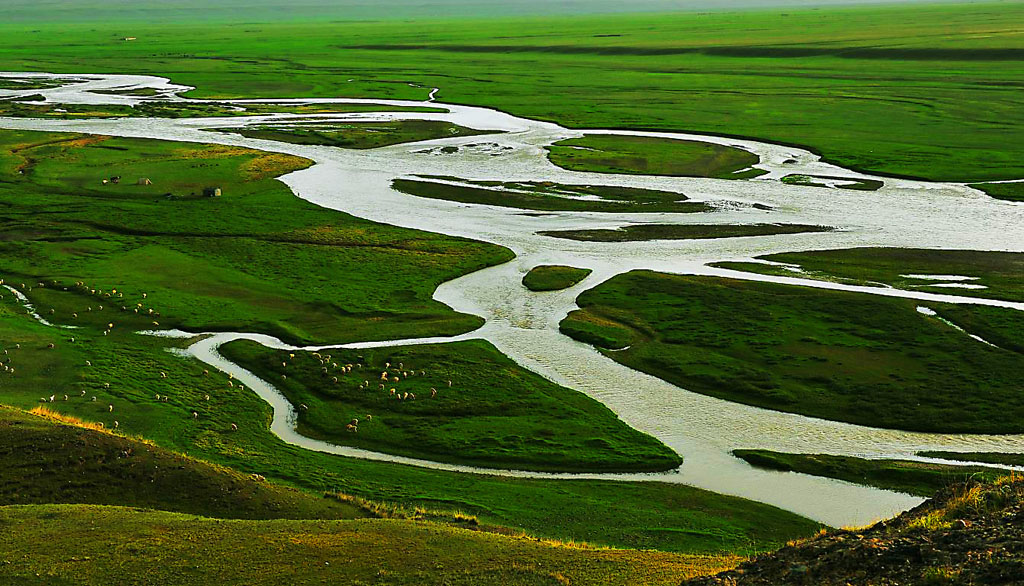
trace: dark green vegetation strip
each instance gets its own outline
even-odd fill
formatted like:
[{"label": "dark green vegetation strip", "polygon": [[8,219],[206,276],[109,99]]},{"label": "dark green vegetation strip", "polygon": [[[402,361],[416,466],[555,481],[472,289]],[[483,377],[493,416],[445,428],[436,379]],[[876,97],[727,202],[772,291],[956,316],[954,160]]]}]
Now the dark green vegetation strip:
[{"label": "dark green vegetation strip", "polygon": [[12,561],[0,565],[0,581],[9,584],[74,584],[86,586],[106,586],[113,583],[173,584],[180,586],[278,584],[302,584],[481,585],[550,586],[559,584],[675,586],[684,577],[710,574],[734,566],[739,560],[729,556],[690,556],[667,553],[590,549],[538,542],[533,539],[399,520],[303,521],[220,521],[170,513],[92,506],[40,506],[32,507],[0,507],[0,558]]},{"label": "dark green vegetation strip", "polygon": [[[9,352],[3,359],[14,372],[0,373],[0,402],[26,409],[41,405],[40,399],[60,391],[51,409],[110,427],[118,420],[120,433],[145,437],[165,449],[314,492],[339,492],[375,501],[449,512],[460,511],[479,517],[480,523],[523,530],[542,537],[583,540],[599,544],[687,552],[762,551],[814,532],[818,526],[806,519],[769,506],[680,485],[654,482],[635,483],[511,478],[452,473],[341,457],[289,446],[269,431],[272,408],[249,390],[215,371],[204,375],[205,365],[170,354],[167,349],[187,342],[134,335],[132,320],[108,309],[85,311],[86,300],[73,293],[53,292],[53,302],[68,296],[69,305],[58,305],[54,321],[82,326],[74,331],[38,325],[4,289],[0,303],[0,346]],[[79,319],[71,318],[71,307],[79,309]],[[115,326],[104,336],[110,318]],[[29,294],[39,293],[38,284]]]},{"label": "dark green vegetation strip", "polygon": [[[713,207],[704,203],[687,201],[686,195],[673,192],[611,186],[569,185],[542,182],[499,182],[467,181],[457,178],[437,176],[432,178],[454,181],[464,181],[471,185],[454,185],[446,183],[408,179],[395,179],[392,183],[393,188],[406,194],[422,197],[467,203],[546,211],[578,211],[632,213],[647,212],[665,212],[684,213],[713,211]],[[599,196],[603,201],[575,199],[581,196]]]},{"label": "dark green vegetation strip", "polygon": [[496,132],[472,129],[448,122],[429,120],[398,120],[387,122],[372,122],[342,123],[326,122],[314,125],[269,125],[250,128],[233,129],[224,129],[223,131],[242,135],[246,137],[306,145],[320,145],[354,149],[369,149],[409,142],[414,142],[434,139],[495,133]]},{"label": "dark green vegetation strip", "polygon": [[[614,278],[578,296],[581,309],[570,313],[560,326],[565,334],[605,349],[629,349],[606,354],[617,361],[696,392],[756,406],[870,426],[934,432],[1019,433],[1024,429],[1024,395],[1019,387],[1024,355],[1010,350],[994,348],[973,339],[936,318],[918,313],[915,300],[751,281],[634,271]],[[1016,328],[1024,324],[1015,310],[1005,309]],[[975,331],[984,338],[989,331]]]},{"label": "dark green vegetation strip", "polygon": [[[112,17],[86,23],[54,23],[50,3],[38,3],[36,23],[7,22],[1,27],[0,70],[157,74],[200,88],[195,93],[208,97],[258,97],[335,96],[426,99],[431,87],[440,87],[439,100],[487,106],[576,128],[640,128],[742,135],[809,146],[843,167],[939,180],[980,182],[1024,177],[1024,144],[1018,137],[1024,118],[1022,38],[1011,33],[1024,23],[1024,5],[1016,2],[771,10],[721,13],[550,17],[541,19],[416,22],[330,22],[319,16],[296,22],[266,24],[209,22],[206,8],[185,12],[174,24],[154,23],[147,17],[128,23],[121,5]],[[123,42],[126,28],[139,40]]]},{"label": "dark green vegetation strip", "polygon": [[533,268],[523,277],[522,282],[525,287],[533,291],[550,291],[564,289],[575,285],[591,274],[593,270],[560,265],[542,265]]},{"label": "dark green vegetation strip", "polygon": [[1024,182],[1012,182],[1010,183],[991,183],[971,184],[969,186],[982,191],[994,198],[1015,202],[1024,202]]},{"label": "dark green vegetation strip", "polygon": [[583,472],[617,472],[662,471],[677,467],[683,460],[661,442],[624,424],[607,407],[583,394],[555,384],[516,365],[486,341],[475,340],[456,343],[359,350],[334,350],[311,354],[270,350],[254,342],[238,341],[221,347],[222,355],[271,382],[298,408],[298,429],[302,434],[337,444],[417,458],[493,468]]},{"label": "dark green vegetation strip", "polygon": [[969,479],[988,482],[1011,473],[987,467],[946,465],[905,460],[883,459],[879,460],[821,454],[801,454],[783,453],[764,450],[734,450],[733,454],[755,466],[774,470],[789,471],[837,479],[920,496],[930,497],[938,491],[956,484],[961,484]]},{"label": "dark green vegetation strip", "polygon": [[281,486],[219,466],[196,460],[151,444],[100,430],[88,429],[45,416],[67,405],[61,392],[56,398],[64,405],[45,405],[41,415],[0,406],[0,467],[7,472],[0,486],[0,505],[61,503],[115,505],[156,509],[223,518],[266,519],[313,519],[366,517],[368,513],[355,506],[332,498],[317,497],[305,491]]},{"label": "dark green vegetation strip", "polygon": [[619,242],[653,240],[676,240],[744,237],[833,231],[832,227],[797,224],[695,224],[689,225],[667,224],[637,224],[614,229],[594,229],[542,231],[537,234],[559,238],[583,241],[604,242]]},{"label": "dark green vegetation strip", "polygon": [[447,112],[446,109],[413,106],[403,107],[372,104],[320,104],[298,105],[276,104],[247,104],[239,106],[214,101],[197,103],[149,101],[140,103],[134,106],[103,104],[64,104],[49,102],[44,104],[26,103],[45,100],[42,95],[6,100],[0,98],[0,116],[68,119],[91,118],[153,117],[162,118],[192,118],[246,116],[280,112],[300,114],[350,113],[355,112]]},{"label": "dark green vegetation strip", "polygon": [[784,177],[780,180],[784,183],[795,185],[810,186],[827,188],[831,186],[821,180],[832,181],[840,181],[843,183],[835,188],[865,191],[875,191],[879,189],[884,185],[883,181],[877,180],[834,176],[816,175],[808,175],[792,174]]},{"label": "dark green vegetation strip", "polygon": [[[797,265],[803,271],[796,273],[781,267],[758,263],[717,263],[712,266],[760,273],[838,281],[863,285],[885,284],[897,288],[943,294],[1001,299],[1012,301],[1024,301],[1024,253],[983,251],[898,248],[855,248],[851,249],[813,251],[766,255],[757,258],[775,262]],[[973,277],[959,282],[985,287],[980,289],[935,286],[957,281],[926,278],[930,275],[943,275]]]},{"label": "dark green vegetation strip", "polygon": [[[130,316],[135,326],[152,327],[151,322],[191,330],[259,331],[297,342],[332,342],[453,334],[479,327],[480,317],[458,314],[431,299],[440,282],[511,259],[513,253],[498,246],[374,223],[316,206],[299,199],[273,177],[308,165],[305,160],[232,147],[208,146],[148,140],[5,131],[0,134],[0,169],[7,180],[0,184],[0,278],[31,283],[55,279],[65,285],[81,280],[89,283],[88,289],[60,295],[76,297],[72,302],[53,299],[57,292],[41,288],[28,294],[45,310],[62,303],[71,313],[102,305],[120,320]],[[208,187],[222,187],[222,197],[203,197]],[[114,175],[122,177],[118,184],[101,182]]]},{"label": "dark green vegetation strip", "polygon": [[999,465],[1020,466],[1024,466],[1024,453],[971,452],[927,451],[922,451],[917,454],[924,457],[973,462],[980,462]]},{"label": "dark green vegetation strip", "polygon": [[766,171],[748,168],[760,161],[758,156],[745,150],[706,142],[620,135],[587,135],[581,138],[562,140],[548,147],[548,156],[552,163],[570,170],[587,172],[702,177],[729,179],[744,179],[763,175]]}]

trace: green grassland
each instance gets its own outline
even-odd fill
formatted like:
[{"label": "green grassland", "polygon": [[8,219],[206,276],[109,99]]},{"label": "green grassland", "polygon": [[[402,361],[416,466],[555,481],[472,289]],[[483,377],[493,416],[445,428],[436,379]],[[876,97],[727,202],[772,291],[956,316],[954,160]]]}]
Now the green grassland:
[{"label": "green grassland", "polygon": [[[392,183],[393,188],[403,193],[420,197],[467,203],[499,206],[542,211],[575,211],[629,213],[661,212],[682,213],[696,213],[713,211],[713,207],[704,203],[687,201],[686,195],[665,191],[611,186],[569,185],[546,182],[522,182],[470,181],[448,176],[422,176],[427,179],[463,182],[467,185],[461,185],[413,179],[395,179]],[[576,199],[585,196],[598,196],[601,200]]]},{"label": "green grassland", "polygon": [[635,224],[613,229],[590,229],[543,231],[537,233],[548,236],[581,241],[602,242],[620,242],[654,240],[679,240],[745,237],[832,231],[832,227],[800,224],[693,224],[686,225],[666,224]]},{"label": "green grassland", "polygon": [[468,128],[448,122],[431,120],[397,120],[386,122],[361,122],[345,123],[327,122],[310,125],[289,124],[285,125],[264,125],[239,129],[225,129],[224,131],[239,134],[246,137],[306,145],[321,145],[355,149],[371,149],[403,143],[443,138],[489,134],[495,132]]},{"label": "green grassland", "polygon": [[989,463],[999,465],[1024,466],[1024,454],[1016,453],[969,452],[927,451],[918,452],[918,456],[964,461]]},{"label": "green grassland", "polygon": [[[204,365],[166,352],[188,342],[132,334],[130,323],[118,320],[106,336],[96,310],[81,313],[75,330],[62,330],[36,323],[5,289],[0,300],[0,346],[8,352],[2,360],[13,372],[0,372],[0,402],[26,410],[41,405],[40,398],[59,395],[47,408],[112,428],[117,420],[119,433],[147,438],[163,449],[316,493],[335,492],[410,509],[418,507],[450,513],[458,510],[477,517],[481,524],[507,527],[539,536],[623,547],[697,553],[762,551],[816,531],[817,524],[773,507],[679,485],[654,482],[627,483],[607,481],[530,479],[458,474],[330,455],[290,446],[269,432],[271,409],[262,399],[217,372],[204,374]],[[57,323],[72,322],[66,314]]]},{"label": "green grassland", "polygon": [[[510,259],[512,252],[494,245],[382,225],[318,207],[298,199],[273,177],[308,165],[301,159],[230,147],[204,146],[158,141],[40,133],[0,132],[0,203],[0,276],[14,282],[58,281],[63,287],[84,280],[89,288],[27,290],[44,311],[58,304],[65,315],[104,305],[104,314],[135,320],[134,325],[159,324],[193,330],[261,331],[295,342],[331,342],[460,333],[480,326],[480,318],[454,313],[431,297],[440,282]],[[201,197],[204,187],[222,187],[223,197]],[[160,317],[139,322],[132,311],[142,302],[140,315]],[[114,174],[124,177],[118,185],[100,183]],[[137,185],[139,178],[151,179],[153,185]]]},{"label": "green grassland", "polygon": [[1024,201],[1024,182],[1013,182],[1009,183],[990,183],[972,184],[969,186],[978,189],[995,198],[1015,202],[1020,202]]},{"label": "green grassland", "polygon": [[835,187],[841,189],[847,189],[863,191],[875,191],[881,188],[885,182],[878,180],[849,178],[833,176],[813,175],[805,175],[793,174],[781,178],[782,182],[787,184],[818,187],[829,188],[827,184],[820,182],[820,180],[843,181],[843,185]]},{"label": "green grassland", "polygon": [[543,542],[528,537],[496,534],[403,520],[377,519],[343,521],[270,521],[220,520],[170,513],[107,506],[0,506],[0,522],[7,530],[0,535],[0,557],[9,561],[0,565],[0,582],[30,585],[70,584],[105,586],[114,581],[125,584],[226,585],[324,584],[465,585],[555,586],[567,584],[675,585],[681,578],[710,574],[734,566],[740,559],[729,556],[693,556],[665,553],[582,548],[567,544]]},{"label": "green grassland", "polygon": [[523,277],[522,282],[525,287],[533,291],[551,291],[564,289],[575,285],[591,274],[593,270],[560,265],[542,265],[533,268]]},{"label": "green grassland", "polygon": [[[767,274],[822,279],[862,285],[887,285],[898,288],[944,294],[1001,299],[1012,301],[1024,301],[1024,253],[960,250],[943,250],[900,248],[854,248],[850,249],[811,251],[767,255],[757,258],[768,261],[797,265],[802,271],[797,273],[778,266],[756,263],[722,262],[712,266]],[[986,287],[982,289],[953,288],[928,286],[941,281],[936,279],[906,277],[905,275],[953,275],[977,278],[962,282]]]},{"label": "green grassland", "polygon": [[337,519],[365,517],[370,513],[354,505],[334,498],[317,497],[308,492],[282,486],[173,452],[144,441],[128,438],[103,429],[89,429],[73,419],[66,422],[46,415],[59,409],[56,403],[37,414],[0,406],[0,464],[6,473],[0,485],[0,504],[7,505],[58,503],[112,505],[154,509],[222,518],[259,519]]},{"label": "green grassland", "polygon": [[[194,94],[210,98],[332,96],[426,99],[430,87],[441,87],[438,100],[492,107],[577,128],[641,128],[741,135],[808,146],[839,165],[880,173],[971,183],[1024,177],[1024,143],[1018,137],[1024,111],[1020,83],[1023,73],[1021,26],[1024,8],[1020,2],[994,2],[721,12],[437,21],[331,22],[310,18],[305,22],[205,23],[206,10],[196,10],[176,23],[119,22],[117,16],[86,23],[11,22],[0,25],[6,42],[0,49],[0,69],[69,72],[150,73],[200,88]],[[126,34],[139,37],[134,43],[121,40]]]},{"label": "green grassland", "polygon": [[474,340],[457,343],[355,350],[337,350],[321,353],[275,351],[249,341],[233,342],[220,348],[224,356],[274,384],[298,410],[298,431],[308,436],[338,444],[418,458],[487,467],[546,471],[615,472],[662,471],[677,467],[683,460],[660,442],[625,425],[605,406],[581,393],[562,387],[519,367],[484,340]]},{"label": "green grassland", "polygon": [[[1019,383],[1024,354],[980,343],[940,320],[917,312],[915,300],[751,281],[634,271],[614,278],[578,296],[579,310],[570,313],[560,326],[565,334],[605,350],[626,348],[619,352],[605,352],[610,358],[696,392],[761,407],[870,426],[932,432],[1020,433],[1024,402]],[[1024,323],[1014,310],[1001,310],[1014,316],[1008,323],[1018,328]],[[975,334],[992,337],[988,330],[975,330]]]},{"label": "green grassland", "polygon": [[[498,247],[365,222],[302,202],[271,178],[306,162],[242,149],[71,135],[4,133],[6,147],[2,170],[4,278],[27,295],[50,321],[78,327],[70,331],[44,326],[26,315],[11,293],[0,290],[0,345],[7,351],[0,379],[0,402],[24,409],[41,405],[40,398],[59,395],[48,407],[72,416],[153,441],[159,447],[316,493],[339,492],[374,501],[477,515],[481,523],[508,527],[544,537],[584,540],[600,544],[688,552],[762,551],[816,530],[813,522],[771,507],[673,484],[523,479],[458,474],[340,457],[291,447],[269,432],[270,406],[219,373],[204,374],[203,365],[166,352],[188,342],[134,335],[136,328],[172,327],[262,330],[292,339],[318,336],[338,340],[464,331],[480,322],[429,301],[436,283],[511,256]],[[211,184],[224,187],[222,198],[189,195]],[[117,185],[99,182],[117,172],[126,178]],[[389,275],[367,274],[371,266],[388,267]],[[135,177],[150,177],[154,185],[136,185]]]},{"label": "green grassland", "polygon": [[709,177],[725,179],[745,179],[763,175],[766,171],[749,168],[760,161],[758,156],[742,149],[704,142],[620,135],[588,135],[581,138],[562,140],[548,147],[548,156],[552,163],[570,170],[587,172],[702,177]]},{"label": "green grassland", "polygon": [[938,491],[971,479],[988,483],[1011,473],[989,467],[945,465],[905,460],[883,459],[870,459],[822,454],[796,454],[775,452],[766,450],[734,450],[734,455],[757,467],[783,471],[789,471],[837,479],[930,498]]}]

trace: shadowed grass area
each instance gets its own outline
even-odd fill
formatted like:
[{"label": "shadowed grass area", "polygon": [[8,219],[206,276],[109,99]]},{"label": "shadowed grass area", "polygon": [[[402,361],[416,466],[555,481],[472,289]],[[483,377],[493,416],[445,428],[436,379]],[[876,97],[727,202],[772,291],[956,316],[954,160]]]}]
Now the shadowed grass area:
[{"label": "shadowed grass area", "polygon": [[1014,182],[1010,183],[989,183],[971,184],[969,186],[982,191],[988,195],[997,199],[1015,202],[1024,202],[1024,182]]},{"label": "shadowed grass area", "polygon": [[918,452],[919,456],[935,458],[973,462],[980,462],[999,465],[1020,466],[1024,466],[1024,454],[1020,453],[974,452],[925,451],[924,451]]},{"label": "shadowed grass area", "polygon": [[523,278],[522,282],[525,287],[533,291],[549,291],[565,289],[573,286],[581,281],[591,274],[593,270],[559,265],[543,265],[532,268]]},{"label": "shadowed grass area", "polygon": [[550,586],[570,584],[675,585],[681,578],[714,573],[732,567],[741,560],[733,556],[700,556],[587,548],[521,536],[505,536],[431,524],[399,520],[307,521],[221,521],[178,514],[111,507],[58,506],[0,507],[0,524],[9,529],[0,535],[0,556],[13,562],[0,565],[0,580],[21,584],[73,584],[105,586],[113,582],[137,581],[151,584],[204,585],[214,582],[227,585],[314,584],[400,584]]},{"label": "shadowed grass area", "polygon": [[719,178],[724,179],[745,179],[763,175],[766,171],[749,168],[759,162],[758,156],[745,150],[706,142],[620,135],[587,135],[581,138],[562,140],[548,147],[548,158],[556,165],[573,171]]},{"label": "shadowed grass area", "polygon": [[884,185],[883,181],[876,180],[819,175],[804,175],[794,174],[785,176],[780,180],[784,183],[795,185],[810,186],[828,188],[832,187],[842,189],[847,189],[863,191],[875,191],[879,189]]},{"label": "shadowed grass area", "polygon": [[712,266],[759,273],[810,278],[876,286],[882,284],[898,288],[944,294],[1024,301],[1024,253],[987,251],[865,247],[861,248],[784,253],[761,256],[757,259],[788,265],[784,266],[756,263],[720,262]]},{"label": "shadowed grass area", "polygon": [[463,136],[494,134],[495,131],[476,130],[448,122],[431,120],[395,120],[387,122],[354,122],[350,123],[324,122],[313,124],[270,124],[237,129],[233,128],[222,130],[251,138],[306,145],[319,145],[353,149],[370,149],[404,143]]},{"label": "shadowed grass area", "polygon": [[462,182],[466,185],[407,179],[394,179],[391,186],[400,192],[415,196],[467,203],[546,211],[578,211],[632,213],[655,212],[691,213],[713,211],[713,207],[705,203],[685,201],[688,197],[679,193],[654,190],[598,185],[569,185],[546,182],[521,182],[471,181],[445,176],[423,176],[430,179]]},{"label": "shadowed grass area", "polygon": [[302,434],[336,444],[437,461],[505,469],[586,472],[618,472],[661,471],[678,467],[683,459],[660,442],[627,426],[602,404],[581,393],[559,386],[518,366],[484,340],[474,340],[454,343],[354,350],[333,349],[315,353],[276,351],[248,341],[233,342],[220,348],[222,355],[269,381],[298,408],[298,429]]},{"label": "shadowed grass area", "polygon": [[169,451],[151,443],[119,435],[115,432],[59,414],[57,410],[67,406],[61,394],[55,403],[36,408],[32,413],[0,406],[0,466],[6,471],[4,481],[0,483],[0,501],[3,505],[60,503],[116,505],[156,509],[223,518],[268,519],[277,518],[306,519],[333,519],[364,517],[369,514],[357,506],[331,498],[320,497]]},{"label": "shadowed grass area", "polygon": [[[38,288],[25,292],[46,312],[53,307],[65,316],[104,305],[104,312],[151,328],[151,322],[191,330],[262,331],[294,342],[344,341],[461,333],[479,326],[480,317],[458,314],[431,298],[439,283],[512,258],[512,252],[498,246],[374,223],[315,206],[298,198],[273,177],[307,166],[307,160],[238,148],[106,137],[8,131],[0,134],[0,169],[10,181],[0,184],[0,279],[29,283],[57,281],[57,290]],[[202,197],[209,187],[222,187],[222,197]],[[77,281],[89,284],[62,292]]]},{"label": "shadowed grass area", "polygon": [[545,236],[582,241],[599,242],[622,242],[652,240],[675,240],[729,238],[832,231],[833,227],[798,224],[651,224],[633,224],[614,229],[591,229],[544,231],[537,233]]},{"label": "shadowed grass area", "polygon": [[570,313],[560,326],[565,334],[600,347],[610,358],[696,392],[756,406],[870,426],[936,432],[1020,433],[1024,414],[1024,398],[1019,389],[1019,372],[1024,366],[1024,354],[984,344],[938,319],[949,305],[932,303],[939,316],[921,314],[915,300],[751,281],[634,271],[614,278],[578,296],[579,310]]},{"label": "shadowed grass area", "polygon": [[733,454],[754,466],[781,471],[789,471],[837,479],[920,496],[930,497],[940,490],[972,480],[990,482],[1007,475],[1011,472],[986,467],[945,465],[905,460],[883,459],[870,459],[822,454],[801,454],[783,453],[764,450],[734,450]]}]

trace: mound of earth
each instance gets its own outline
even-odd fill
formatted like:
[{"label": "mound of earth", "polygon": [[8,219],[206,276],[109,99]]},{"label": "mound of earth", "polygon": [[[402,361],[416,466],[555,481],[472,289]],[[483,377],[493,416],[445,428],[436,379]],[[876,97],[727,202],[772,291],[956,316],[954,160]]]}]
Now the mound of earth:
[{"label": "mound of earth", "polygon": [[755,558],[730,571],[685,582],[689,586],[814,585],[818,586],[973,585],[1024,585],[1024,478],[1005,478],[990,484],[968,484],[950,488],[918,507],[891,520],[860,530],[842,530],[827,532],[805,541],[792,544],[774,553]]}]

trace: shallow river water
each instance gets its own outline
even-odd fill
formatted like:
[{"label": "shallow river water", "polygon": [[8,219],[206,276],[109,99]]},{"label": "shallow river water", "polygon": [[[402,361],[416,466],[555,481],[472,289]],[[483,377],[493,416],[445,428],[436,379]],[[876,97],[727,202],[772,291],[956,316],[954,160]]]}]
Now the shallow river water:
[{"label": "shallow river water", "polygon": [[[1024,436],[945,435],[903,432],[845,424],[751,407],[693,393],[616,363],[590,347],[559,334],[556,324],[574,308],[577,294],[619,273],[640,268],[675,273],[716,275],[856,291],[934,301],[997,305],[1024,310],[1024,304],[963,297],[877,287],[860,287],[789,277],[764,276],[707,267],[712,261],[741,260],[775,252],[878,246],[1024,251],[1024,206],[993,199],[963,185],[882,178],[886,185],[875,193],[782,184],[777,178],[792,173],[873,178],[821,162],[816,155],[800,149],[756,141],[672,133],[587,130],[588,134],[602,133],[687,138],[738,146],[758,154],[768,175],[748,181],[578,173],[561,169],[546,160],[544,145],[583,133],[487,109],[431,102],[450,111],[444,114],[380,113],[314,116],[323,120],[380,120],[408,118],[446,120],[477,129],[502,130],[502,134],[453,138],[360,151],[282,143],[205,130],[312,116],[275,115],[238,118],[58,120],[0,118],[0,128],[79,132],[235,145],[303,156],[316,162],[313,167],[281,177],[297,196],[320,205],[379,222],[483,240],[507,246],[518,254],[512,262],[470,274],[439,286],[434,298],[457,310],[485,317],[485,327],[456,338],[386,342],[366,345],[419,343],[483,337],[524,367],[603,402],[625,422],[660,439],[685,457],[681,468],[664,474],[559,475],[474,469],[336,446],[299,435],[294,428],[294,410],[271,385],[219,356],[217,346],[242,337],[276,347],[289,347],[272,338],[251,333],[217,334],[191,346],[184,352],[235,376],[275,407],[272,431],[288,442],[324,452],[465,472],[527,476],[561,476],[677,482],[769,503],[832,525],[862,525],[917,505],[920,498],[801,474],[758,470],[731,456],[731,449],[742,448],[918,459],[918,449],[1024,452]],[[392,179],[417,174],[450,175],[469,179],[602,184],[673,190],[718,208],[707,214],[622,214],[567,212],[533,215],[509,208],[462,204],[403,195],[389,188]],[[580,242],[537,235],[542,230],[613,228],[634,223],[752,223],[756,222],[821,224],[837,227],[835,232],[706,240],[611,243]],[[140,98],[89,93],[96,89],[155,87],[172,101],[183,88],[153,76],[79,75],[59,89],[22,91],[64,103],[134,103]],[[570,290],[536,293],[521,287],[520,278],[532,267],[549,262],[591,268],[594,274]],[[258,100],[262,102],[330,102],[421,105],[425,102],[341,99]],[[441,154],[439,146],[459,146],[458,153]],[[752,202],[772,206],[771,212],[751,207]]]}]

